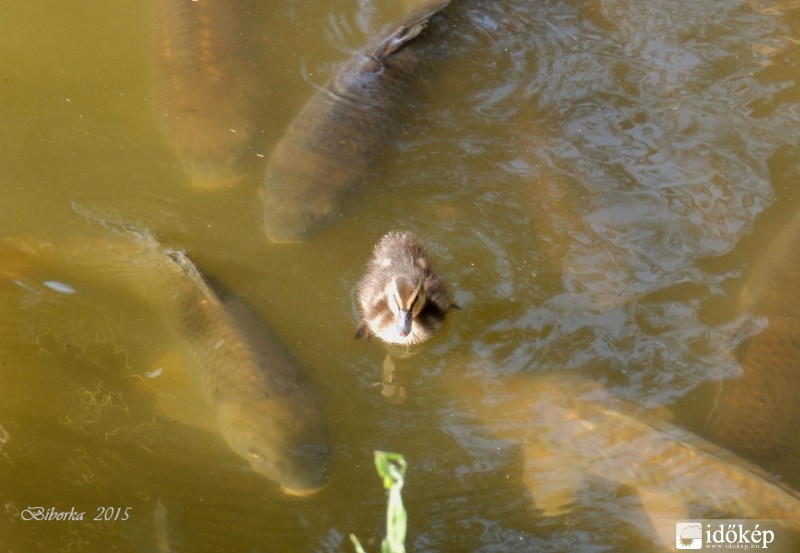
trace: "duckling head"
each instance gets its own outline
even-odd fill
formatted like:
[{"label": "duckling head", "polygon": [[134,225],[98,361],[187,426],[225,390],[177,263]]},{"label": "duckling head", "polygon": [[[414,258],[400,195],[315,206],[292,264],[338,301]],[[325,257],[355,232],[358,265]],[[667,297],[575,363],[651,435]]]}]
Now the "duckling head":
[{"label": "duckling head", "polygon": [[415,324],[415,319],[423,309],[427,301],[421,279],[415,282],[403,276],[396,276],[391,279],[384,290],[385,300],[388,311],[367,321],[370,331],[385,342],[393,344],[408,345],[419,343],[428,338],[428,333],[417,324]]},{"label": "duckling head", "polygon": [[407,232],[390,232],[379,241],[368,264],[366,273],[358,283],[358,302],[362,318],[356,330],[356,337],[375,336],[388,344],[406,346],[419,344],[431,338],[440,328],[449,309],[454,307],[445,283],[433,269],[422,245],[414,236]]}]

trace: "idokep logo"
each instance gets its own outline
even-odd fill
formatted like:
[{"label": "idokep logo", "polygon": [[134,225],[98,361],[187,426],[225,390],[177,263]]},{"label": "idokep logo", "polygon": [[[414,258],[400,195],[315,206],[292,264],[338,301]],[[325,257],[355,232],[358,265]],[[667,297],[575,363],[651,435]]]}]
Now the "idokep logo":
[{"label": "idokep logo", "polygon": [[800,542],[796,536],[785,535],[779,542],[775,543],[776,533],[768,527],[776,523],[786,525],[787,521],[776,519],[769,520],[737,519],[724,520],[720,519],[704,519],[685,522],[671,521],[675,523],[675,546],[677,550],[739,549],[751,550],[756,549],[771,549],[771,545],[776,546],[776,550],[796,552],[800,550]]},{"label": "idokep logo", "polygon": [[675,536],[676,534],[676,549],[702,549],[703,545],[703,528],[701,522],[680,522],[676,524]]}]

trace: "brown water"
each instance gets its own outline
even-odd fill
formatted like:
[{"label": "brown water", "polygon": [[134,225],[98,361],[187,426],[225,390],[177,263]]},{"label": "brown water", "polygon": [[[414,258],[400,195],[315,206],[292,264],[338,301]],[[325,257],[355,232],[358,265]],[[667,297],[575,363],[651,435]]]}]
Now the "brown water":
[{"label": "brown water", "polygon": [[[153,103],[150,5],[140,2],[6,3],[0,25],[3,66],[0,70],[0,236],[58,235],[87,230],[86,215],[147,227],[168,246],[187,250],[200,267],[244,296],[283,337],[323,396],[335,451],[330,486],[310,499],[283,498],[275,486],[247,469],[218,437],[160,417],[136,377],[154,369],[172,346],[149,312],[120,295],[71,283],[73,295],[46,286],[61,270],[6,261],[0,290],[0,551],[158,551],[159,533],[172,551],[350,551],[348,533],[378,541],[382,535],[384,496],[370,457],[376,448],[402,452],[408,459],[409,548],[413,551],[638,551],[653,547],[613,513],[617,494],[606,490],[608,509],[550,518],[538,516],[521,479],[518,451],[490,438],[443,393],[442,379],[566,369],[581,371],[637,402],[678,407],[678,421],[701,431],[715,388],[705,383],[739,374],[733,348],[759,324],[736,308],[743,274],[792,214],[799,199],[800,13],[795,2],[530,2],[511,0],[476,9],[470,26],[457,30],[458,51],[442,72],[428,105],[407,124],[385,174],[377,175],[347,204],[340,220],[303,245],[271,246],[261,231],[258,173],[236,186],[212,192],[193,189],[160,130]],[[400,366],[409,399],[401,406],[384,401],[377,385],[383,352],[379,343],[354,342],[353,287],[377,238],[390,228],[410,228],[425,239],[461,306],[438,337]],[[265,6],[243,1],[260,33],[243,37],[267,57],[261,76],[267,105],[251,161],[267,156],[296,110],[354,49],[403,10],[402,3],[282,1]],[[28,506],[84,511],[91,520],[101,507],[131,507],[127,521],[24,521],[19,514]],[[781,478],[800,483],[800,467]]]}]

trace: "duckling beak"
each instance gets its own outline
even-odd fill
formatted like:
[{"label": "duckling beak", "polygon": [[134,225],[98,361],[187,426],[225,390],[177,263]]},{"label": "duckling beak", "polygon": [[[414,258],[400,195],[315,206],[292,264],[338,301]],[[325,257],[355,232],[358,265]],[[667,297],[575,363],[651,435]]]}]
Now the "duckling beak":
[{"label": "duckling beak", "polygon": [[412,318],[410,312],[404,310],[400,310],[397,315],[397,331],[399,336],[405,337],[409,335],[411,331]]}]

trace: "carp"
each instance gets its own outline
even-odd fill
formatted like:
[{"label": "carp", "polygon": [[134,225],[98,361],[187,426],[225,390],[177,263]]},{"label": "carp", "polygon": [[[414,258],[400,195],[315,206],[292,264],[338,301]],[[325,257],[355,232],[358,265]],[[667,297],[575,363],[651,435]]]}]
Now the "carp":
[{"label": "carp", "polygon": [[550,373],[499,382],[452,383],[452,391],[464,398],[463,387],[469,388],[470,409],[494,436],[520,445],[524,460],[523,483],[532,493],[536,506],[548,516],[566,513],[581,502],[576,492],[586,476],[604,479],[635,491],[655,533],[650,536],[656,543],[674,544],[674,523],[663,520],[686,518],[688,503],[708,509],[705,513],[724,513],[737,518],[774,519],[795,531],[800,531],[800,494],[776,481],[759,468],[721,448],[665,421],[641,407],[616,396],[597,383],[569,373]]},{"label": "carp", "polygon": [[736,353],[743,370],[740,377],[721,382],[714,406],[706,424],[706,432],[713,440],[730,448],[745,457],[771,470],[794,465],[800,457],[800,439],[797,431],[800,420],[800,297],[793,284],[800,275],[800,210],[798,210],[786,226],[781,229],[761,255],[746,278],[738,303],[739,309],[763,318],[767,325],[760,332],[747,338],[739,347]]},{"label": "carp", "polygon": [[[232,296],[224,299],[211,288],[197,267],[184,252],[164,248],[148,233],[131,230],[112,230],[102,237],[92,236],[54,241],[27,239],[8,239],[0,243],[0,258],[18,258],[28,255],[37,276],[53,274],[61,285],[70,287],[72,295],[80,295],[85,289],[110,290],[117,294],[129,296],[152,311],[175,339],[188,373],[182,387],[170,399],[185,397],[199,398],[203,405],[192,404],[191,424],[219,432],[233,451],[248,462],[256,472],[279,484],[286,494],[302,496],[309,495],[326,485],[331,453],[328,433],[319,399],[289,351],[280,340],[240,299]],[[209,414],[212,421],[198,420],[198,414]]]},{"label": "carp", "polygon": [[450,0],[437,0],[420,6],[399,23],[389,25],[342,67],[337,74],[310,99],[297,115],[275,147],[268,161],[261,194],[265,209],[264,230],[273,242],[300,242],[336,215],[345,193],[380,170],[382,160],[404,116],[420,96],[421,79],[445,50],[445,44],[435,36],[442,33],[444,11]]},{"label": "carp", "polygon": [[153,55],[155,59],[154,104],[165,138],[184,166],[192,186],[202,189],[216,189],[237,183],[246,176],[250,168],[248,158],[256,136],[257,107],[260,101],[251,51],[247,45],[251,38],[243,22],[242,1],[216,2],[212,0],[157,0],[154,5],[154,36]]}]

